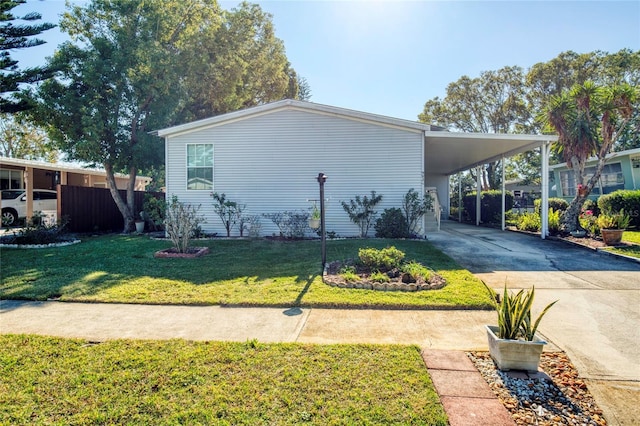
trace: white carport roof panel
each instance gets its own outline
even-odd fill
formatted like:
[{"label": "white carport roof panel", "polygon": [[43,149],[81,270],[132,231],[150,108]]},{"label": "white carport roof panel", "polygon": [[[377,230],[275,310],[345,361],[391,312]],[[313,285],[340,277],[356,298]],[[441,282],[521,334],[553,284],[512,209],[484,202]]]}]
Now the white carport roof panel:
[{"label": "white carport roof panel", "polygon": [[425,136],[425,165],[427,174],[450,175],[472,168],[476,166],[498,160],[503,156],[507,157],[534,149],[549,141],[556,141],[558,136],[544,135],[489,134],[479,133],[458,133],[434,131],[426,131]]}]

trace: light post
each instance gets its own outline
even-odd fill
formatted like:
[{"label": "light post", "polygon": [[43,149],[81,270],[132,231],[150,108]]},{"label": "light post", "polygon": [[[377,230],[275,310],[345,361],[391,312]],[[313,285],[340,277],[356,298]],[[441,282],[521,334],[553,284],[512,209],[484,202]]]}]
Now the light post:
[{"label": "light post", "polygon": [[322,263],[322,272],[326,264],[326,240],[325,217],[324,194],[324,183],[326,182],[327,176],[323,173],[318,173],[317,180],[319,184],[320,198],[320,208],[321,230],[321,241]]}]

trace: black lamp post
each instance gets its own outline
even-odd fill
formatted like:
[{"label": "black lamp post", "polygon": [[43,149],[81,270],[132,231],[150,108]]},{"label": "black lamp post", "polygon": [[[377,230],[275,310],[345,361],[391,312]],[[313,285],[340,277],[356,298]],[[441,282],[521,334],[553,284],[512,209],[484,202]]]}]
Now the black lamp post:
[{"label": "black lamp post", "polygon": [[322,263],[322,268],[323,272],[326,264],[326,239],[325,218],[324,195],[324,183],[326,182],[327,176],[323,173],[318,173],[317,180],[319,184],[320,198],[320,204],[321,226],[321,241]]}]

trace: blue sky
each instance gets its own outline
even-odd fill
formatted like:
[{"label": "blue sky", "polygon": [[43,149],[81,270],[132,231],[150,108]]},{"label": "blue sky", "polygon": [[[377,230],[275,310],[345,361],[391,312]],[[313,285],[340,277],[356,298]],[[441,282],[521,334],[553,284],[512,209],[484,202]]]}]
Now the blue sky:
[{"label": "blue sky", "polygon": [[[584,53],[600,49],[612,53],[624,48],[640,51],[640,1],[411,1],[296,1],[268,0],[258,2],[264,10],[272,14],[277,36],[284,41],[288,58],[298,73],[306,78],[312,89],[312,101],[320,103],[412,120],[416,120],[426,101],[436,96],[444,97],[447,85],[463,76],[477,77],[481,72],[516,65],[526,69],[538,62],[545,62],[568,50]],[[42,38],[48,41],[47,45],[13,53],[22,66],[41,63],[65,37],[55,29],[42,34]],[[59,14],[64,10],[64,0],[28,0],[27,4],[15,9],[15,15],[29,11],[39,11],[47,22],[57,23]],[[237,1],[220,1],[223,7],[229,9],[237,5]]]}]

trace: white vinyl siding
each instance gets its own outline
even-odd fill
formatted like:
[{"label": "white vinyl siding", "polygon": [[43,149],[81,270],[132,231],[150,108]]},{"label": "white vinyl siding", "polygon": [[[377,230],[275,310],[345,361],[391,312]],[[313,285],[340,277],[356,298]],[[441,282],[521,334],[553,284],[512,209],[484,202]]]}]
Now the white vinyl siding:
[{"label": "white vinyl siding", "polygon": [[[246,204],[245,215],[261,215],[265,213],[299,210],[309,211],[320,195],[316,176],[321,172],[328,176],[325,187],[327,231],[333,231],[342,236],[358,235],[358,227],[351,223],[339,202],[348,201],[358,195],[369,195],[373,189],[384,197],[377,210],[379,216],[385,208],[400,207],[403,195],[411,188],[421,191],[423,175],[422,145],[423,139],[421,130],[406,130],[338,116],[291,109],[283,109],[233,122],[223,123],[182,134],[167,136],[167,196],[177,195],[180,200],[199,205],[208,222],[201,226],[206,231],[225,235],[224,227],[213,210],[212,199],[208,193],[184,190],[187,186],[185,145],[216,142],[213,169],[214,192],[224,193],[229,200]],[[278,232],[277,228],[268,218],[261,217],[262,235],[269,235]],[[239,235],[235,228],[231,235]]]},{"label": "white vinyl siding", "polygon": [[214,162],[213,151],[214,149],[213,144],[187,144],[187,190],[213,190],[213,172]]}]

